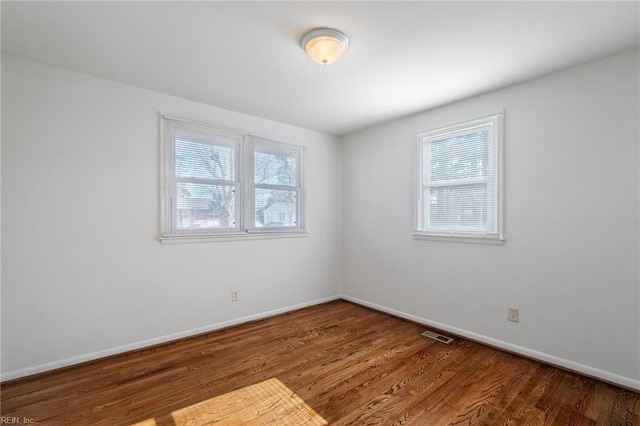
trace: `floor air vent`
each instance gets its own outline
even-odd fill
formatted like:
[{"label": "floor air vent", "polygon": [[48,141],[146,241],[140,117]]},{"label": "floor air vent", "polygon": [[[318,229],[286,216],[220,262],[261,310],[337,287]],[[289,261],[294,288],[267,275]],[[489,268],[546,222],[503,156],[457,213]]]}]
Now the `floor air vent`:
[{"label": "floor air vent", "polygon": [[447,337],[431,331],[426,331],[420,335],[448,344],[454,340],[453,338]]}]

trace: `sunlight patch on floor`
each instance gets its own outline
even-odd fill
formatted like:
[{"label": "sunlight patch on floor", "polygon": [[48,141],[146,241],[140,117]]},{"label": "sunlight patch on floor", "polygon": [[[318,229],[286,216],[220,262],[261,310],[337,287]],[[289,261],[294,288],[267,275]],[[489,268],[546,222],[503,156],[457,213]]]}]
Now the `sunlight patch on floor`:
[{"label": "sunlight patch on floor", "polygon": [[[173,421],[176,426],[190,426],[213,425],[229,426],[233,425],[254,426],[305,426],[328,425],[327,421],[318,414],[299,397],[276,378],[268,380],[227,393],[175,411],[171,413]],[[154,426],[156,423],[152,418],[131,426]]]},{"label": "sunlight patch on floor", "polygon": [[157,426],[157,424],[155,421],[155,419],[148,419],[131,425],[132,426]]}]

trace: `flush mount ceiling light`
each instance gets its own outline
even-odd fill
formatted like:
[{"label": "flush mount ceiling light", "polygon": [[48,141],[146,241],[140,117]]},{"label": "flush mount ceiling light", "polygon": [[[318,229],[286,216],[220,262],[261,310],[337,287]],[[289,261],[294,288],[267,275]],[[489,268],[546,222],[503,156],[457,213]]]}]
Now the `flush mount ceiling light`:
[{"label": "flush mount ceiling light", "polygon": [[320,64],[326,65],[335,62],[349,46],[349,40],[346,35],[341,32],[334,29],[324,28],[320,28],[311,31],[304,36],[301,41],[301,46],[314,61]]}]

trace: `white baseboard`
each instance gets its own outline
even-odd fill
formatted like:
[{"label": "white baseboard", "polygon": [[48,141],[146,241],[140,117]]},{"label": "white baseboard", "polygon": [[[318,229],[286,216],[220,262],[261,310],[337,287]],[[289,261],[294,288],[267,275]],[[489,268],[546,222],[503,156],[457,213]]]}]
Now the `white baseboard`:
[{"label": "white baseboard", "polygon": [[0,382],[16,379],[110,356],[116,355],[175,340],[221,329],[260,319],[335,300],[341,299],[383,312],[444,331],[517,354],[618,385],[640,391],[640,380],[622,376],[534,350],[440,323],[343,294],[315,300],[222,322],[121,346],[22,369],[7,372],[0,375]]},{"label": "white baseboard", "polygon": [[335,300],[340,299],[339,295],[328,297],[285,307],[260,313],[213,324],[138,342],[86,354],[76,356],[56,361],[22,369],[7,372],[0,375],[0,382],[3,382],[49,371],[128,352],[171,341],[193,336],[204,333],[222,329],[248,322],[262,319],[307,307]]},{"label": "white baseboard", "polygon": [[607,382],[625,387],[633,390],[640,391],[640,380],[622,376],[595,368],[524,347],[520,346],[447,325],[373,303],[343,294],[339,297],[344,300],[364,306],[424,325],[432,327],[494,347],[532,359],[538,360],[542,362],[575,372]]}]

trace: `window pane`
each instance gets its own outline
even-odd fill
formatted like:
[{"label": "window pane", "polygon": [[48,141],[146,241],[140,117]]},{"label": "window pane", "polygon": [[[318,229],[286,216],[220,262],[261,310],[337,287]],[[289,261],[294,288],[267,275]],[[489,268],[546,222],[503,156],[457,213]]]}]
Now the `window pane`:
[{"label": "window pane", "polygon": [[481,240],[503,240],[501,222],[503,215],[502,197],[503,139],[503,111],[416,134],[418,158],[418,175],[416,181],[417,196],[421,201],[416,210],[415,221],[417,236],[433,234],[439,236],[474,238]]},{"label": "window pane", "polygon": [[296,156],[292,153],[271,153],[255,151],[254,156],[254,182],[258,184],[264,184],[297,186],[297,171]]},{"label": "window pane", "polygon": [[255,191],[255,225],[257,228],[262,227],[293,227],[297,226],[296,208],[297,204],[296,196],[296,191],[283,190],[261,189],[257,188]]},{"label": "window pane", "polygon": [[176,162],[175,171],[177,177],[226,180],[235,181],[236,172],[235,167],[236,163],[235,148],[227,146],[218,146],[206,144],[183,140],[176,140],[175,145],[175,150]]},{"label": "window pane", "polygon": [[430,188],[424,198],[425,202],[424,210],[427,229],[434,230],[485,232],[487,221],[487,184],[475,184],[447,187]]},{"label": "window pane", "polygon": [[489,129],[484,128],[473,132],[430,141],[425,151],[429,154],[424,156],[425,170],[430,170],[430,175],[425,175],[425,185],[429,176],[432,181],[437,181],[478,177],[487,177],[488,154],[487,149],[488,145]]},{"label": "window pane", "polygon": [[186,183],[178,183],[176,204],[177,212],[177,229],[182,230],[205,229],[214,229],[235,228],[235,210],[236,198],[234,186],[218,185],[210,185]]}]

